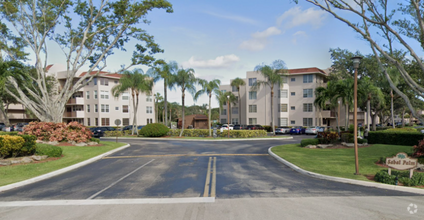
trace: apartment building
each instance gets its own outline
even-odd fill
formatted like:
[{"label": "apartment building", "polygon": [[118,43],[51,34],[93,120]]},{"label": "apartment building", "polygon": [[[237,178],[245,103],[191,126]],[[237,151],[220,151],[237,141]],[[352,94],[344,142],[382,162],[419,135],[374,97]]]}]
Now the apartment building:
[{"label": "apartment building", "polygon": [[[115,120],[120,119],[120,126],[130,125],[133,121],[133,98],[129,92],[123,93],[118,98],[113,97],[111,90],[114,86],[118,84],[121,74],[117,74],[105,72],[100,72],[92,81],[88,83],[71,97],[66,104],[66,108],[63,117],[63,122],[67,123],[72,121],[76,121],[87,126],[115,126]],[[137,117],[137,125],[146,125],[154,122],[155,114],[154,96],[146,94],[140,94],[139,99],[139,103]],[[34,121],[35,119],[26,114],[22,105],[13,105],[9,110],[9,116],[12,124],[23,122]],[[47,66],[47,74],[57,78],[61,86],[65,85],[66,79],[66,73],[64,66],[55,64]],[[77,75],[75,80],[89,73],[80,71]],[[93,72],[89,74],[95,74],[98,72]]]},{"label": "apartment building", "polygon": [[[271,125],[271,98],[273,98],[274,106],[274,125],[279,126],[331,126],[336,127],[338,122],[343,127],[346,119],[343,105],[339,114],[330,110],[319,109],[314,106],[315,95],[314,93],[316,88],[322,86],[326,86],[326,78],[328,74],[326,71],[316,68],[301,68],[299,69],[290,69],[286,75],[282,76],[284,83],[280,86],[274,86],[274,97],[271,97],[270,87],[262,87],[256,91],[252,90],[252,87],[256,81],[264,81],[265,79],[259,72],[253,71],[246,71],[245,86],[240,87],[240,104],[231,104],[231,111],[229,111],[226,102],[220,113],[220,123],[226,123],[229,115],[231,124],[250,124]],[[237,88],[229,85],[221,85],[220,90],[224,92],[231,91],[236,96],[238,96]],[[365,123],[366,112],[358,111],[358,123]],[[349,117],[350,123],[353,123],[353,114]],[[336,121],[336,115],[340,116]]]}]

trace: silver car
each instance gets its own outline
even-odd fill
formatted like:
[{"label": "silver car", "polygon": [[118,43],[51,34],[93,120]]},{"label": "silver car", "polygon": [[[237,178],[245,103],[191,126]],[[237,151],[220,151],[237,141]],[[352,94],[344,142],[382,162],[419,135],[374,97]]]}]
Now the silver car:
[{"label": "silver car", "polygon": [[311,127],[307,127],[305,131],[305,134],[309,135],[307,134],[316,135],[318,131],[318,129],[321,127],[316,126],[309,126]]},{"label": "silver car", "polygon": [[290,131],[291,127],[290,127],[284,126],[286,127],[279,127],[275,129],[275,134],[288,134]]}]

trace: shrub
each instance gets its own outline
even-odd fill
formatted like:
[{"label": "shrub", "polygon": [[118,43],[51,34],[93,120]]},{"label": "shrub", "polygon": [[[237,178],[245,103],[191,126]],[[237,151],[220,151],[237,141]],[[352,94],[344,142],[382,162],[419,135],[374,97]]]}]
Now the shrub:
[{"label": "shrub", "polygon": [[145,126],[141,129],[139,131],[139,135],[146,137],[160,137],[164,136],[169,132],[169,128],[166,126],[162,124],[158,123],[153,123]]},{"label": "shrub", "polygon": [[18,135],[19,132],[17,131],[10,132],[6,132],[0,131],[0,135],[10,135],[11,136]]},{"label": "shrub", "polygon": [[396,177],[398,178],[398,182],[401,183],[406,186],[419,186],[424,185],[424,173],[414,173],[412,177],[413,178],[409,178],[409,171],[398,171],[392,170],[391,173],[393,175],[389,175],[386,170],[381,170],[376,174],[374,179],[378,182],[394,185],[396,184]]},{"label": "shrub", "polygon": [[415,157],[419,157],[424,156],[424,140],[420,140],[419,142],[418,140],[418,144],[413,146],[413,152],[414,150],[413,156]]},{"label": "shrub", "polygon": [[30,122],[24,129],[23,134],[33,135],[37,137],[38,140],[49,141],[56,141],[60,142],[61,141],[76,142],[78,143],[83,142],[87,142],[91,137],[92,132],[86,127],[82,125],[77,122],[71,122],[67,124],[63,123],[43,122]]},{"label": "shrub", "polygon": [[391,129],[393,130],[375,131],[370,131],[368,137],[368,143],[371,144],[381,144],[402,145],[409,145],[411,146],[416,145],[419,140],[423,140],[424,139],[424,135],[419,132],[404,131],[399,129]]},{"label": "shrub", "polygon": [[264,125],[263,128],[268,132],[272,132],[272,126],[270,126]]},{"label": "shrub", "polygon": [[344,142],[349,143],[349,140],[352,139],[352,140],[351,144],[353,141],[353,137],[355,136],[351,133],[341,133],[341,141]]},{"label": "shrub", "polygon": [[367,143],[367,139],[364,139],[358,138],[357,141],[358,144],[363,144]]},{"label": "shrub", "polygon": [[308,145],[315,145],[319,144],[319,140],[317,139],[304,139],[302,140],[301,141],[301,146],[304,147]]},{"label": "shrub", "polygon": [[122,131],[118,131],[117,130],[113,131],[105,131],[104,133],[106,137],[118,137],[122,136]]},{"label": "shrub", "polygon": [[92,137],[93,138],[90,138],[89,142],[95,142],[100,143],[100,139]]},{"label": "shrub", "polygon": [[18,135],[21,137],[25,140],[25,142],[22,147],[20,151],[19,156],[27,156],[32,155],[35,153],[36,149],[36,137],[33,135]]},{"label": "shrub", "polygon": [[329,131],[331,132],[322,132],[320,133],[321,137],[320,140],[321,138],[320,142],[321,144],[325,144],[334,143],[338,138],[339,137],[337,132],[333,131]]},{"label": "shrub", "polygon": [[25,141],[22,137],[16,136],[5,135],[1,135],[0,138],[0,158],[4,158],[10,156],[15,157],[19,154],[21,149],[25,142]]},{"label": "shrub", "polygon": [[35,154],[38,155],[46,155],[50,157],[59,157],[61,156],[63,151],[62,148],[61,148],[57,146],[45,144],[37,144],[36,150]]},{"label": "shrub", "polygon": [[396,183],[396,175],[394,175],[396,172],[392,170],[392,175],[390,175],[388,174],[387,170],[382,170],[378,172],[377,172],[374,178],[375,180],[375,181],[388,184],[395,185]]}]

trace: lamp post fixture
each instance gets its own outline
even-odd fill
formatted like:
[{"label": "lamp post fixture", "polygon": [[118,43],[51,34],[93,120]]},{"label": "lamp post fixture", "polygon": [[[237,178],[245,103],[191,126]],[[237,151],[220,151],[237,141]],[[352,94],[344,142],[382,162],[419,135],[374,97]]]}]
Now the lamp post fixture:
[{"label": "lamp post fixture", "polygon": [[351,58],[353,62],[353,66],[355,70],[354,73],[354,119],[353,117],[354,123],[354,141],[355,161],[355,175],[359,175],[359,171],[358,154],[358,145],[357,140],[358,132],[357,134],[358,129],[357,118],[357,70],[359,67],[360,62],[362,58],[362,57],[357,56],[359,57],[355,57]]},{"label": "lamp post fixture", "polygon": [[230,111],[229,106],[229,100],[230,96],[228,94],[227,99],[227,122],[228,136],[229,139],[230,128],[230,125],[229,112]]}]

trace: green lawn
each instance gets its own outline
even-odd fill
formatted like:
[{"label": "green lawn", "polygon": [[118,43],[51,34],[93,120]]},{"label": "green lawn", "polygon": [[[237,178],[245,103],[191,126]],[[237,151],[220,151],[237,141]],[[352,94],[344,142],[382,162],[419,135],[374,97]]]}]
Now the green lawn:
[{"label": "green lawn", "polygon": [[291,144],[274,147],[271,151],[286,160],[305,170],[326,175],[361,180],[368,180],[364,175],[375,175],[379,170],[386,169],[374,164],[382,157],[391,156],[399,152],[412,153],[412,146],[384,145],[376,144],[370,147],[362,148],[358,148],[359,166],[359,173],[362,175],[354,175],[355,171],[355,161],[354,150],[353,148],[343,149],[309,149],[300,147],[300,144]]},{"label": "green lawn", "polygon": [[117,148],[122,146],[126,144],[105,141],[101,141],[104,146],[92,146],[94,147],[87,146],[83,147],[69,146],[62,146],[63,152],[63,157],[57,160],[47,162],[43,163],[34,163],[12,166],[4,166],[0,167],[0,186],[1,186],[21,181],[54,171],[62,168],[67,167],[80,162]]}]

